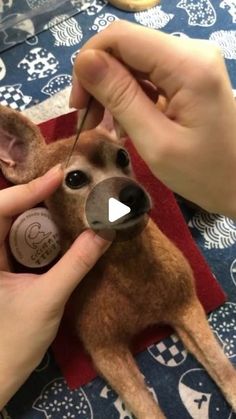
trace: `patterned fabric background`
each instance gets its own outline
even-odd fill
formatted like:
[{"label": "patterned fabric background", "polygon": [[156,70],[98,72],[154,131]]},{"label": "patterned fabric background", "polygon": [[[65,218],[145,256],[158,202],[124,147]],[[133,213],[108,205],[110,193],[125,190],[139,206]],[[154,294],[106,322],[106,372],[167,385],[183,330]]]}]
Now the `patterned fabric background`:
[{"label": "patterned fabric background", "polygon": [[[115,20],[124,19],[167,32],[176,36],[210,39],[219,45],[225,58],[233,88],[236,88],[236,0],[162,0],[161,5],[145,12],[133,13],[126,13],[113,8],[104,0],[92,0],[85,6],[85,10],[80,13],[82,1],[56,2],[62,7],[51,13],[37,17],[28,14],[26,26],[23,22],[14,26],[14,35],[17,45],[12,46],[13,34],[4,30],[9,15],[26,14],[42,5],[47,0],[26,0],[19,2],[11,0],[2,0],[0,4],[0,43],[2,51],[0,61],[0,103],[22,110],[46,99],[70,84],[72,65],[76,54],[88,38],[106,27]],[[178,338],[174,335],[153,346],[137,356],[138,364],[157,400],[160,400],[168,419],[231,419],[236,418],[218,390],[199,364],[186,352]],[[72,391],[68,389],[49,351],[40,365],[27,382],[6,407],[0,417],[11,419],[62,419],[67,418],[90,419],[128,419],[132,417],[122,402],[103,380],[98,378],[82,388]],[[236,224],[230,219],[221,216],[193,212],[182,204],[181,207],[193,236],[228,296],[228,302],[209,316],[209,322],[220,342],[226,354],[236,365]],[[29,34],[33,36],[22,42]]]},{"label": "patterned fabric background", "polygon": [[2,51],[20,43],[27,39],[48,28],[58,24],[74,14],[86,9],[90,5],[91,0],[84,1],[80,0],[21,0],[21,2],[10,0],[0,0],[0,51]]}]

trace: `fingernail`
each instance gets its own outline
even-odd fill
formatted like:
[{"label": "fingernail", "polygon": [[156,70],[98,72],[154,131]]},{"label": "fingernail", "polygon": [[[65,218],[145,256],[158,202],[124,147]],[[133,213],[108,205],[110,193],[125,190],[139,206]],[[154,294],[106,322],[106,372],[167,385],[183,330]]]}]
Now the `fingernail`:
[{"label": "fingernail", "polygon": [[61,172],[62,172],[62,166],[61,164],[57,164],[44,174],[43,177],[48,179],[51,178],[55,177],[57,175]]},{"label": "fingernail", "polygon": [[76,73],[78,78],[87,82],[94,85],[102,81],[106,75],[108,69],[108,65],[101,51],[87,50],[81,53],[79,58],[77,62]]},{"label": "fingernail", "polygon": [[108,246],[114,240],[116,235],[114,230],[105,230],[99,233],[102,235],[95,234],[94,239],[98,244],[104,247]]},{"label": "fingernail", "polygon": [[83,233],[85,241],[86,240],[88,240],[88,242],[94,241],[99,247],[104,248],[104,251],[110,246],[115,237],[115,231],[111,230],[106,230],[100,231],[100,234],[96,234],[95,231],[88,229],[90,230],[87,230]]},{"label": "fingernail", "polygon": [[79,107],[78,100],[80,92],[79,86],[79,82],[75,74],[73,72],[72,81],[72,85],[69,100],[69,107],[71,108],[75,108],[77,109]]}]

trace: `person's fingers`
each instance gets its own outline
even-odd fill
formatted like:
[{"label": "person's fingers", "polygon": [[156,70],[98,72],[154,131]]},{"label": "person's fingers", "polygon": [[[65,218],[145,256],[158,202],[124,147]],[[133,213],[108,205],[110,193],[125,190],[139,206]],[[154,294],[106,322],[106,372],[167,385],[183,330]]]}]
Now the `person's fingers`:
[{"label": "person's fingers", "polygon": [[[86,110],[89,100],[90,94],[86,91],[78,80],[74,72],[73,77],[72,84],[69,102],[70,107],[82,110]],[[147,81],[147,76],[142,73],[131,71],[131,69],[128,69],[134,77],[136,79],[137,79],[140,85],[146,94],[156,103],[159,93],[164,93],[159,89],[157,89],[155,85],[148,80]],[[95,123],[99,123],[101,120],[101,113],[100,106],[99,102],[94,99],[95,103],[96,103],[97,109],[93,105],[93,114],[91,120],[94,120],[94,124],[89,123],[88,126],[92,128],[96,126]],[[87,126],[87,120],[86,123]]]},{"label": "person's fingers", "polygon": [[204,40],[185,39],[172,36],[168,34],[123,21],[119,21],[111,25],[106,29],[88,40],[85,44],[76,58],[74,70],[77,75],[77,65],[83,52],[88,49],[95,49],[105,51],[122,62],[126,67],[130,68],[134,71],[148,75],[148,79],[154,83],[158,88],[163,89],[169,99],[187,82],[192,82],[194,73],[199,70],[193,68],[193,62],[199,61],[206,69],[211,59],[211,53],[213,56],[218,49],[212,45],[209,48],[209,42]]},{"label": "person's fingers", "polygon": [[122,64],[108,54],[102,51],[91,50],[87,50],[80,55],[80,59],[77,62],[76,73],[79,80],[84,85],[85,89],[108,109],[134,143],[137,149],[146,162],[150,162],[154,154],[158,160],[158,154],[161,148],[166,141],[166,137],[170,138],[174,138],[176,131],[176,124],[159,111],[155,105],[144,92],[139,84]]},{"label": "person's fingers", "polygon": [[[94,97],[89,108],[89,111],[84,122],[81,132],[92,129],[99,125],[99,123],[103,120],[104,114],[104,108]],[[86,110],[85,108],[81,113],[81,115],[79,115],[78,126],[80,125],[80,117],[83,118],[83,114]]]},{"label": "person's fingers", "polygon": [[27,184],[13,186],[0,191],[0,246],[5,239],[10,223],[10,218],[30,208],[44,200],[53,193],[62,181],[63,173],[60,166],[55,166],[43,176],[32,181]]},{"label": "person's fingers", "polygon": [[[94,97],[91,103],[90,108],[85,121],[84,120],[83,126],[81,132],[92,129],[98,126],[102,121],[104,117],[104,108]],[[144,80],[140,79],[138,81],[142,89],[151,100],[155,103],[157,102],[159,95],[157,88],[150,82],[148,80]],[[80,122],[83,118],[86,111],[86,107],[85,109],[80,109],[79,113],[78,126],[80,126]],[[77,95],[77,89],[76,87],[73,94]],[[74,80],[74,85],[79,83]],[[76,104],[76,95],[75,97],[75,106]]]},{"label": "person's fingers", "polygon": [[[111,244],[110,240],[106,240],[95,234],[92,230],[87,230],[80,235],[61,259],[47,273],[42,276],[42,280],[40,286],[43,293],[50,301],[54,301],[59,305],[64,304],[67,300],[72,292],[83,278],[88,273],[98,260]],[[111,241],[115,237],[111,231],[111,233]],[[43,288],[42,287],[42,282],[44,283]]]},{"label": "person's fingers", "polygon": [[[74,72],[78,75],[77,67],[82,54],[87,50],[94,49],[107,52],[118,60],[135,74],[143,74],[162,91],[169,101],[183,86],[190,91],[196,90],[201,91],[209,90],[210,82],[214,90],[217,83],[223,80],[229,82],[223,58],[219,48],[215,45],[206,40],[185,39],[173,36],[168,34],[123,21],[113,23],[106,29],[89,39],[85,44],[76,58],[74,66]],[[85,87],[81,82],[80,87],[86,97]],[[80,98],[77,96],[77,107],[81,108]]]},{"label": "person's fingers", "polygon": [[148,80],[144,80],[140,79],[138,81],[142,89],[151,100],[155,103],[157,102],[159,96],[159,92],[157,88],[149,81]]},{"label": "person's fingers", "polygon": [[47,198],[60,184],[63,176],[63,172],[59,164],[51,169],[44,175],[33,180],[26,184],[14,186],[4,189],[0,191],[0,216],[5,217],[10,217],[18,214],[33,206]]},{"label": "person's fingers", "polygon": [[72,82],[72,89],[70,94],[69,103],[69,107],[71,108],[82,109],[86,109],[89,101],[89,96],[88,92],[86,92],[82,85],[79,84],[77,80],[77,75],[76,77],[75,71],[73,71]]}]

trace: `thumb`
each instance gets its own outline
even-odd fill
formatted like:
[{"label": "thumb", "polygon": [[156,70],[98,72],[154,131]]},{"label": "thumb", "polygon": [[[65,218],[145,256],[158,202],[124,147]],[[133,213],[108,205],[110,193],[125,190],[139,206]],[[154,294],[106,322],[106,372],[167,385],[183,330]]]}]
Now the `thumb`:
[{"label": "thumb", "polygon": [[147,163],[153,156],[153,151],[158,153],[158,149],[153,147],[161,147],[162,143],[165,139],[163,135],[173,129],[173,122],[168,119],[164,114],[160,112],[150,98],[144,92],[137,81],[123,64],[116,59],[104,51],[88,49],[80,53],[75,64],[75,73],[79,82],[91,94],[106,108],[110,111],[113,116],[119,123],[127,134],[131,137],[138,151]]},{"label": "thumb", "polygon": [[41,278],[42,280],[41,287],[43,287],[43,294],[49,298],[50,302],[56,300],[56,303],[60,304],[65,304],[70,295],[79,283],[95,264],[97,261],[109,247],[111,244],[111,240],[106,240],[95,234],[92,230],[87,230],[80,235],[61,259],[45,274]]}]

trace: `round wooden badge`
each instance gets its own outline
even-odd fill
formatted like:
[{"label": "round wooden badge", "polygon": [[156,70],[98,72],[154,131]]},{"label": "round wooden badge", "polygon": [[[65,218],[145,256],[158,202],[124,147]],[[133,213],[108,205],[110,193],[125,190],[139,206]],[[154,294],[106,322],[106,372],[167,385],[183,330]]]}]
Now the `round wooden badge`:
[{"label": "round wooden badge", "polygon": [[112,5],[118,8],[126,11],[135,12],[140,11],[151,8],[160,3],[160,0],[108,0]]}]

